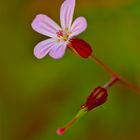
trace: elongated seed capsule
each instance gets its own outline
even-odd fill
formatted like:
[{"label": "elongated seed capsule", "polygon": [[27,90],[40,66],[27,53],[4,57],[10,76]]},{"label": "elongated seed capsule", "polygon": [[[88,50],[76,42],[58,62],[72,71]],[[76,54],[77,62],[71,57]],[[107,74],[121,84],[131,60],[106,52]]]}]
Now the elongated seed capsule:
[{"label": "elongated seed capsule", "polygon": [[102,105],[107,99],[108,93],[107,95],[107,90],[105,88],[101,87],[97,87],[97,89],[96,87],[87,99],[86,103],[85,104],[81,106],[80,110],[74,118],[67,124],[63,127],[62,128],[58,128],[56,132],[58,135],[62,135],[74,124],[89,111],[98,106]]}]

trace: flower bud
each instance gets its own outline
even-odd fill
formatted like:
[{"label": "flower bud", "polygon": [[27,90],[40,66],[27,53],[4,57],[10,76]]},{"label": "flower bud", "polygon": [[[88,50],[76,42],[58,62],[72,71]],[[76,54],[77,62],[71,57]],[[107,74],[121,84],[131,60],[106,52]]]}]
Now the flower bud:
[{"label": "flower bud", "polygon": [[107,91],[106,89],[101,87],[99,87],[95,88],[95,89],[90,95],[87,100],[85,104],[80,107],[83,108],[87,108],[87,111],[89,111],[96,107],[101,105],[106,102],[108,96]]},{"label": "flower bud", "polygon": [[88,43],[81,39],[76,38],[72,38],[69,43],[68,46],[70,48],[73,50],[74,50],[75,53],[80,55],[80,56],[84,58],[89,58],[87,57],[91,56],[92,52],[92,48],[91,47]]}]

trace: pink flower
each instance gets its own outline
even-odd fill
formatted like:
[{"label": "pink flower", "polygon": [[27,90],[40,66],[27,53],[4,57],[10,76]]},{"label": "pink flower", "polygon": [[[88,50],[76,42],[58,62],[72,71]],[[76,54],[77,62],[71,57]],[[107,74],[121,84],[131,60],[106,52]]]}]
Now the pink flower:
[{"label": "pink flower", "polygon": [[64,54],[68,45],[69,44],[71,39],[83,32],[87,27],[87,22],[85,18],[84,17],[80,17],[76,18],[74,22],[72,23],[75,6],[75,0],[65,0],[62,5],[60,11],[60,19],[61,27],[52,20],[52,19],[45,15],[41,14],[40,14],[36,16],[32,23],[32,28],[37,32],[46,36],[51,37],[37,44],[34,49],[34,55],[39,59],[43,58],[44,57],[48,54],[53,58],[56,59],[62,58]]}]

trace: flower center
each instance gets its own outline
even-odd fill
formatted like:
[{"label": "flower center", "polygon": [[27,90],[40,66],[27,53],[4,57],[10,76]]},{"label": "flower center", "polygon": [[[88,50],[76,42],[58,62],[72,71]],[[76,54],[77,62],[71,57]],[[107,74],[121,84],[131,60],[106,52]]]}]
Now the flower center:
[{"label": "flower center", "polygon": [[70,33],[68,30],[69,29],[64,29],[66,30],[60,30],[57,32],[56,32],[58,39],[58,41],[67,41],[69,37]]}]

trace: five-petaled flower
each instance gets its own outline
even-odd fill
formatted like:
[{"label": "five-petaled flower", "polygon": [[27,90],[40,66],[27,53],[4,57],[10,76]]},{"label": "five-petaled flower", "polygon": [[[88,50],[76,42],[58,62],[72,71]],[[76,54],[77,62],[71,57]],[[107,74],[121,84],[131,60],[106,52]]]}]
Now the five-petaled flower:
[{"label": "five-petaled flower", "polygon": [[[51,37],[37,44],[34,49],[34,55],[39,59],[43,58],[44,57],[48,54],[53,58],[55,59],[59,59],[60,58],[64,55],[66,48],[70,46],[72,49],[71,42],[73,42],[74,37],[78,35],[84,31],[87,27],[87,22],[85,18],[84,17],[80,17],[76,18],[72,25],[72,23],[75,6],[75,0],[65,0],[62,5],[60,11],[60,19],[61,27],[52,20],[52,19],[45,15],[41,14],[37,15],[33,21],[32,24],[32,28],[37,32],[46,36]],[[81,53],[81,49],[83,49],[83,47],[78,49],[76,47],[72,48],[77,50],[74,50],[80,55],[82,54],[83,57],[88,57],[91,53],[92,51],[88,44],[84,44],[88,46],[85,46],[85,47],[87,51],[84,54],[85,48]],[[82,41],[81,39],[81,41],[80,44]]]}]

